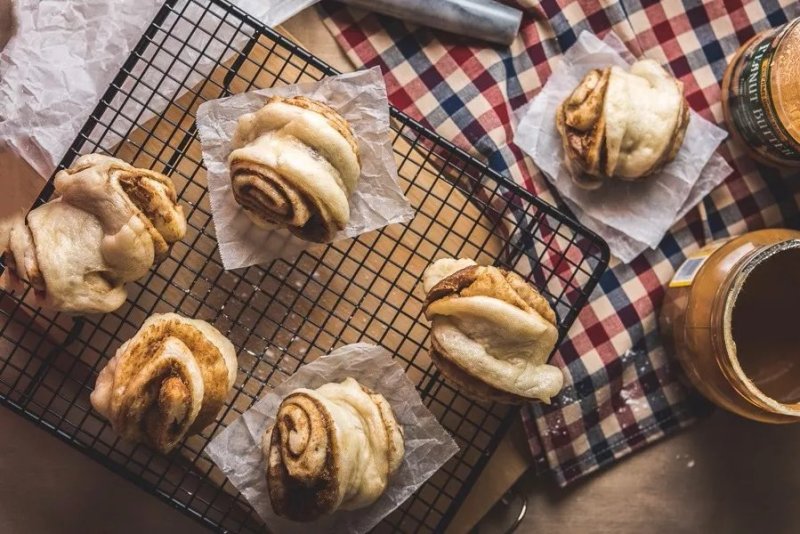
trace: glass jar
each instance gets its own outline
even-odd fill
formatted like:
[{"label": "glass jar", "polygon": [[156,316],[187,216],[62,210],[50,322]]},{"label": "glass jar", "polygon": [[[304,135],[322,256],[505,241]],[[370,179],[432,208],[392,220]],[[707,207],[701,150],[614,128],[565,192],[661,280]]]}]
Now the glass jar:
[{"label": "glass jar", "polygon": [[733,137],[739,141],[753,158],[767,164],[785,167],[800,167],[800,85],[797,81],[800,77],[800,17],[781,27],[764,31],[754,36],[739,49],[726,69],[722,84],[722,103],[725,120]]},{"label": "glass jar", "polygon": [[661,334],[673,350],[693,385],[715,404],[747,418],[770,423],[786,423],[800,420],[800,232],[786,229],[769,229],[752,232],[735,238],[714,242],[688,257],[669,285],[660,317]]}]

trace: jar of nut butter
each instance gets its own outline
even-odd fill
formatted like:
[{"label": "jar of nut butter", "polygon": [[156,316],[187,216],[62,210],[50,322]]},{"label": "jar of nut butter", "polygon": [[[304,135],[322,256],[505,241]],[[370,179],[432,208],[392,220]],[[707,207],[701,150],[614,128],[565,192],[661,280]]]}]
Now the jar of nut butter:
[{"label": "jar of nut butter", "polygon": [[786,229],[768,229],[749,233],[739,237],[715,242],[689,256],[670,282],[660,317],[661,334],[678,358],[692,384],[714,403],[739,415],[762,422],[781,423],[800,421],[800,277],[800,232]]},{"label": "jar of nut butter", "polygon": [[722,86],[722,101],[725,120],[733,137],[739,141],[754,159],[773,166],[800,167],[800,70],[800,17],[781,27],[759,33],[746,42],[734,56],[724,75]]}]

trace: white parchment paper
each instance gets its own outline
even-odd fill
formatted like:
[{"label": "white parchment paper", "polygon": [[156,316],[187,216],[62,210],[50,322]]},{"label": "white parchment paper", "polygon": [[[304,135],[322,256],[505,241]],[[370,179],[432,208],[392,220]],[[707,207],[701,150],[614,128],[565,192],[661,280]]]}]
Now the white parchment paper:
[{"label": "white parchment paper", "polygon": [[[28,162],[44,179],[49,177],[162,4],[164,0],[14,0],[18,26],[16,34],[0,54],[0,145],[6,145]],[[114,127],[118,133],[128,130],[123,117],[135,117],[141,125],[166,107],[167,101],[162,98],[149,99],[150,87],[157,87],[161,94],[170,96],[178,92],[180,82],[189,87],[197,83],[213,69],[217,62],[208,59],[219,57],[220,62],[243,46],[245,40],[231,23],[221,24],[216,16],[204,16],[206,8],[215,15],[224,13],[218,5],[206,6],[180,0],[161,26],[173,37],[166,39],[158,33],[159,47],[149,46],[133,75],[140,76],[145,62],[151,62],[155,67],[148,70],[142,84],[129,83],[121,89],[132,97],[116,104],[123,108]],[[314,0],[230,0],[237,6],[268,25],[277,25],[314,2]],[[122,138],[110,132],[102,142],[108,150]],[[190,21],[198,21],[203,31],[196,31]],[[149,109],[143,111],[140,102],[148,102]],[[207,57],[199,58],[198,50],[204,50]],[[198,59],[194,74],[189,67]],[[182,46],[184,41],[191,41],[191,47]],[[183,61],[173,61],[176,54]]]},{"label": "white parchment paper", "polygon": [[[333,532],[359,533],[368,531],[407,499],[450,458],[459,450],[456,443],[423,404],[415,388],[399,364],[393,360],[386,349],[365,343],[359,343],[344,346],[302,367],[283,383],[267,394],[211,441],[205,451],[240,492],[244,495],[272,532],[283,533]],[[384,494],[369,507],[352,511],[340,511],[310,523],[296,523],[277,516],[272,510],[265,475],[265,463],[260,447],[262,434],[274,421],[274,417],[283,398],[297,388],[317,388],[328,382],[339,382],[350,376],[384,396],[390,404],[397,420],[404,430],[405,455],[401,466],[392,477]]]},{"label": "white parchment paper", "polygon": [[161,0],[14,0],[18,23],[17,34],[0,54],[0,141],[22,156],[42,177],[48,177],[73,140],[79,129],[160,6]]},{"label": "white parchment paper", "polygon": [[728,134],[692,111],[683,144],[675,159],[656,174],[637,182],[609,180],[598,190],[587,191],[576,186],[567,169],[555,117],[557,106],[572,92],[588,70],[614,65],[625,67],[636,60],[615,34],[609,33],[603,41],[585,30],[574,45],[564,54],[562,63],[556,68],[541,91],[530,104],[515,133],[514,142],[530,156],[559,192],[565,202],[579,220],[606,240],[613,254],[623,262],[628,262],[645,250],[656,247],[671,226],[733,171],[715,150]]},{"label": "white parchment paper", "polygon": [[265,230],[252,223],[233,196],[227,160],[232,150],[231,142],[239,116],[261,109],[268,97],[275,95],[285,97],[303,95],[326,103],[335,109],[349,121],[357,139],[361,156],[362,172],[356,189],[350,197],[350,220],[345,229],[337,234],[336,240],[348,238],[394,223],[411,221],[415,212],[399,187],[396,165],[391,145],[388,99],[385,84],[379,67],[327,78],[320,81],[259,90],[203,103],[197,111],[197,127],[201,140],[204,163],[208,171],[208,185],[211,205],[222,262],[227,270],[268,262],[278,258],[291,259],[313,244],[296,237],[286,229]]}]

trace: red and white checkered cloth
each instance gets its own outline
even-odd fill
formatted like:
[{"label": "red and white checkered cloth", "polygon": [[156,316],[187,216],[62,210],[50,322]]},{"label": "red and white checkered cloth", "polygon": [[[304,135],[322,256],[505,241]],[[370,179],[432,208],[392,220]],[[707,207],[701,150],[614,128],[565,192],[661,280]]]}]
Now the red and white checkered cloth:
[{"label": "red and white checkered cloth", "polygon": [[[527,0],[513,4],[525,11],[520,37],[508,48],[491,47],[325,1],[320,7],[327,25],[356,66],[382,66],[391,103],[458,145],[485,158],[489,165],[550,202],[556,202],[541,174],[512,142],[515,113],[531,99],[544,84],[561,52],[573,44],[581,30],[589,30],[601,37],[613,30],[635,55],[658,59],[683,81],[690,106],[710,121],[722,124],[719,83],[728,60],[742,43],[759,31],[800,16],[800,4],[794,0],[731,1],[578,0]],[[704,406],[681,382],[676,363],[668,357],[657,332],[657,314],[668,282],[687,254],[714,239],[767,226],[799,226],[800,180],[788,180],[776,171],[755,165],[729,140],[719,150],[735,170],[729,178],[673,228],[656,250],[648,251],[627,265],[614,262],[554,357],[567,376],[565,388],[552,405],[532,404],[522,414],[538,466],[551,470],[562,486],[690,423]]]}]

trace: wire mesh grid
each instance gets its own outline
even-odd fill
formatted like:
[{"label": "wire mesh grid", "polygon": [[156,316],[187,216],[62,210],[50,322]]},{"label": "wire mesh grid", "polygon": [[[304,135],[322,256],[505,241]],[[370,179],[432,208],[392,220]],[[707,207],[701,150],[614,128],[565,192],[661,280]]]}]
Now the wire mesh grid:
[{"label": "wire mesh grid", "polygon": [[[0,293],[0,399],[92,457],[214,529],[256,533],[264,528],[245,500],[202,453],[209,439],[251,406],[264,391],[283,381],[303,364],[348,342],[367,341],[386,346],[403,365],[425,403],[458,442],[461,451],[376,529],[393,532],[441,531],[448,524],[518,410],[469,400],[441,378],[427,356],[428,327],[421,316],[423,296],[418,282],[429,262],[441,256],[467,257],[511,268],[531,279],[550,299],[559,317],[559,330],[563,336],[609,261],[607,246],[592,233],[399,112],[392,110],[392,136],[401,185],[417,211],[413,221],[303,252],[299,259],[225,272],[218,255],[194,115],[201,102],[256,88],[316,80],[335,73],[331,68],[223,1],[182,0],[166,2],[93,112],[59,167],[67,167],[81,154],[100,151],[171,176],[187,213],[188,234],[146,278],[129,286],[129,301],[115,313],[78,319],[36,308],[31,290]],[[238,381],[217,421],[168,457],[120,440],[91,407],[88,399],[98,372],[122,342],[131,337],[150,314],[172,311],[209,321],[229,337],[239,353]],[[37,201],[44,202],[52,195],[52,180]]]}]

